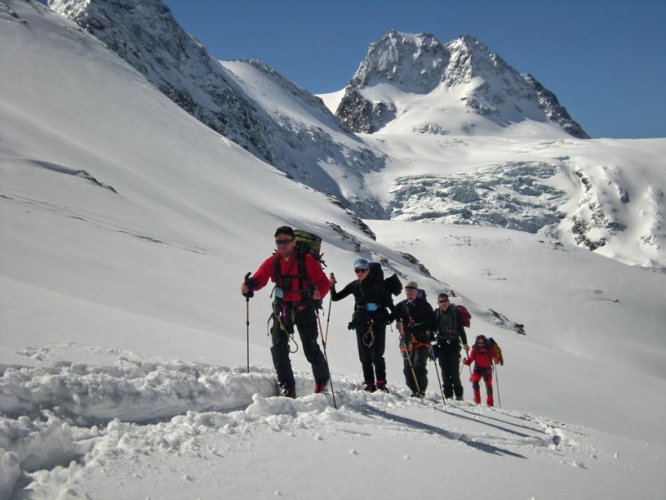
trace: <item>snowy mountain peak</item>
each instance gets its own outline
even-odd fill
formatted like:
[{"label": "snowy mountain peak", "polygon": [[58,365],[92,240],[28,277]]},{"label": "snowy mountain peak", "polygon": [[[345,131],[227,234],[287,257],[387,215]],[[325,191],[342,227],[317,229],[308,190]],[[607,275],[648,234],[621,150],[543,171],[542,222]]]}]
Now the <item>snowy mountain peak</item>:
[{"label": "snowy mountain peak", "polygon": [[[390,31],[370,47],[367,55],[347,87],[336,114],[354,131],[368,133],[379,131],[392,122],[392,127],[384,131],[449,133],[452,127],[450,110],[458,110],[464,122],[457,124],[463,134],[500,133],[514,124],[527,120],[554,125],[574,137],[583,138],[589,137],[559,103],[554,94],[546,89],[531,76],[523,76],[470,34],[464,34],[444,45],[431,34],[423,33],[416,35]],[[442,117],[427,123],[414,123],[415,115],[431,109],[443,110]],[[424,102],[422,95],[432,97]],[[488,122],[495,125],[488,130]]]},{"label": "snowy mountain peak", "polygon": [[390,31],[381,38],[378,42],[371,44],[366,58],[361,65],[350,83],[354,87],[359,88],[368,87],[383,82],[389,82],[404,89],[408,89],[415,92],[428,92],[438,85],[443,69],[448,63],[449,55],[443,46],[433,35],[426,33],[415,35],[402,33],[395,31]]},{"label": "snowy mountain peak", "polygon": [[490,75],[503,75],[509,73],[513,78],[519,74],[499,57],[493,53],[483,44],[472,36],[465,34],[450,42],[445,46],[450,55],[450,59],[445,76],[444,81],[447,85],[452,86],[468,83],[476,76],[487,79]]},{"label": "snowy mountain peak", "polygon": [[442,83],[452,86],[470,82],[473,77],[492,72],[515,71],[479,41],[466,33],[444,45],[430,33],[411,34],[389,31],[378,42],[371,44],[366,58],[361,64],[350,84],[358,88],[369,87],[376,84],[389,82],[405,91],[427,93],[433,90]]}]

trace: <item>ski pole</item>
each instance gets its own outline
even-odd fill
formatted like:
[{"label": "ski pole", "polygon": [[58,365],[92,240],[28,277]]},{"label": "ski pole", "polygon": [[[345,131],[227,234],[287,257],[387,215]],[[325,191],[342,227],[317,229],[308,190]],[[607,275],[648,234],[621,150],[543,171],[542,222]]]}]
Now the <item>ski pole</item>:
[{"label": "ski pole", "polygon": [[249,317],[249,297],[246,296],[246,343],[247,365],[247,373],[251,372],[250,371],[250,364],[249,343],[249,324],[250,326]]},{"label": "ski pole", "polygon": [[249,304],[250,298],[254,295],[249,278],[251,274],[249,271],[245,276],[244,280],[246,285],[248,286],[248,291],[244,295],[246,299],[246,343],[247,365],[247,373],[251,372],[250,371],[250,366],[249,343],[249,328],[250,324],[249,317]]},{"label": "ski pole", "polygon": [[[327,343],[324,337],[322,329],[321,322],[318,310],[315,306],[316,317],[318,325],[319,333],[322,339],[323,351],[324,358],[329,372],[329,384],[331,388],[331,393],[333,401],[334,407],[337,410],[337,405],[333,383],[332,376],[330,372],[330,367],[327,356]],[[330,311],[330,305],[329,307],[329,313]]]},{"label": "ski pole", "polygon": [[329,303],[327,315],[326,328],[325,334],[323,342],[325,346],[326,345],[328,338],[329,331],[330,319],[332,303],[332,296],[329,296]]},{"label": "ski pole", "polygon": [[403,349],[405,359],[407,360],[414,382],[416,388],[418,396],[420,397],[421,401],[423,401],[423,395],[421,392],[415,372],[411,359],[410,354],[407,350],[406,344],[405,344],[403,336],[401,334],[400,338],[400,342]]},{"label": "ski pole", "polygon": [[[434,356],[433,359],[433,363],[434,363],[438,381],[442,398],[442,400],[445,407],[446,405],[445,396],[444,396],[442,383],[437,365],[437,360]],[[432,351],[432,347],[431,345],[431,349]]]},{"label": "ski pole", "polygon": [[493,369],[495,376],[497,389],[498,407],[502,408],[501,407],[501,403],[500,390],[498,373],[497,366],[493,360]]}]

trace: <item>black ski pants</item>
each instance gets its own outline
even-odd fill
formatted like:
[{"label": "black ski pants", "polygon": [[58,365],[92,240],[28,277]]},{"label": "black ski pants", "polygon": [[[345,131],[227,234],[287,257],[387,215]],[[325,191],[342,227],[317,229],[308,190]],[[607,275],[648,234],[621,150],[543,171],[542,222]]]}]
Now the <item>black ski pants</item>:
[{"label": "black ski pants", "polygon": [[460,345],[456,343],[454,344],[439,344],[439,350],[438,357],[442,373],[442,379],[444,395],[447,398],[451,398],[455,394],[456,398],[460,398],[464,395],[460,377]]},{"label": "black ski pants", "polygon": [[386,381],[386,368],[384,356],[385,350],[386,324],[378,321],[370,326],[364,325],[356,328],[357,344],[359,359],[362,366],[362,370],[365,383],[374,385],[377,381]]},{"label": "black ski pants", "polygon": [[403,351],[403,362],[404,360],[403,372],[405,376],[406,385],[409,387],[413,394],[425,394],[428,385],[427,368],[427,364],[429,357],[429,351],[430,349],[428,345],[423,345],[413,348],[411,352]]},{"label": "black ski pants", "polygon": [[273,363],[277,373],[278,384],[295,388],[295,381],[290,359],[290,352],[289,331],[293,331],[293,326],[297,328],[306,359],[311,365],[316,384],[324,384],[329,380],[330,375],[327,363],[317,341],[318,337],[318,331],[317,320],[314,305],[290,305],[291,310],[288,317],[293,319],[293,325],[286,325],[275,313],[271,330],[272,347],[271,352]]}]

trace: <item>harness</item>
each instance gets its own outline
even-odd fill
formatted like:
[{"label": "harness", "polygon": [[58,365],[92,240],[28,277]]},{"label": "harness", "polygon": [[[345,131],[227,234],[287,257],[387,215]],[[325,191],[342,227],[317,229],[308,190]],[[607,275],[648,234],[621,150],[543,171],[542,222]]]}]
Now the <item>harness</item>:
[{"label": "harness", "polygon": [[[362,341],[365,346],[369,348],[374,344],[375,338],[374,330],[375,324],[375,313],[379,313],[384,309],[384,305],[374,302],[368,302],[363,287],[362,280],[357,280],[356,286],[358,293],[354,293],[354,295],[357,300],[355,307],[355,315],[358,314],[362,322],[364,322],[367,328],[362,335]],[[377,281],[370,282],[371,286],[377,287]]]},{"label": "harness", "polygon": [[[301,302],[305,302],[310,300],[312,294],[313,282],[308,280],[305,262],[305,253],[297,250],[295,259],[291,259],[286,275],[281,275],[281,266],[280,257],[274,254],[273,279],[275,283],[274,291],[276,298],[281,299],[285,291],[297,292],[301,294]],[[298,278],[298,289],[292,290],[292,279]],[[296,269],[293,268],[296,263]]]},{"label": "harness", "polygon": [[[274,296],[273,311],[267,322],[269,326],[271,319],[277,322],[280,330],[288,336],[289,342],[295,344],[295,350],[290,350],[291,354],[298,350],[298,345],[293,336],[294,332],[294,325],[296,314],[312,304],[313,282],[308,279],[305,262],[305,253],[297,250],[295,258],[290,259],[286,275],[281,274],[281,266],[280,257],[274,253],[273,278],[275,285],[270,296]],[[285,292],[298,292],[301,297],[301,301],[284,301]],[[293,278],[298,278],[298,288],[292,289]]]},{"label": "harness", "polygon": [[425,322],[416,323],[412,317],[411,310],[416,307],[416,303],[412,302],[408,302],[404,304],[403,308],[407,313],[407,322],[404,326],[406,331],[410,334],[409,345],[405,342],[403,342],[399,349],[403,352],[410,353],[414,350],[421,347],[430,347],[430,342],[423,342],[418,340],[414,332],[416,328],[423,326]]}]

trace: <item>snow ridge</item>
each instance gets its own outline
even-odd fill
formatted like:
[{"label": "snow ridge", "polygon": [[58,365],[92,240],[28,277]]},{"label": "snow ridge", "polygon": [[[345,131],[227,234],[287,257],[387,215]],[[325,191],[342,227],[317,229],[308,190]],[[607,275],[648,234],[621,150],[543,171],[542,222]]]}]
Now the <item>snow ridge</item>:
[{"label": "snow ridge", "polygon": [[[568,440],[563,424],[518,412],[496,410],[491,413],[468,403],[456,402],[443,407],[440,399],[432,395],[424,401],[409,398],[406,390],[400,389],[391,394],[368,394],[357,384],[343,380],[336,383],[340,410],[333,410],[330,394],[307,394],[294,400],[274,397],[275,385],[272,369],[253,366],[250,373],[204,364],[147,362],[129,357],[120,356],[111,367],[81,363],[61,363],[36,367],[4,367],[0,383],[4,412],[0,422],[0,494],[6,497],[18,486],[24,473],[31,475],[30,498],[46,498],[64,490],[75,497],[77,477],[84,472],[89,475],[110,460],[133,461],[140,456],[170,454],[180,457],[212,458],[240,444],[250,436],[271,429],[295,433],[327,427],[333,436],[356,432],[370,425],[380,434],[401,434],[426,433],[431,439],[458,442],[485,453],[518,457],[544,453],[557,461],[572,453],[582,464],[582,456]],[[401,415],[406,408],[425,404],[436,416],[433,422],[418,420]],[[442,425],[442,419],[466,419],[477,422],[475,430],[453,431]],[[310,375],[297,373],[298,390],[302,390]],[[25,352],[25,356],[37,356],[36,352]]]}]

